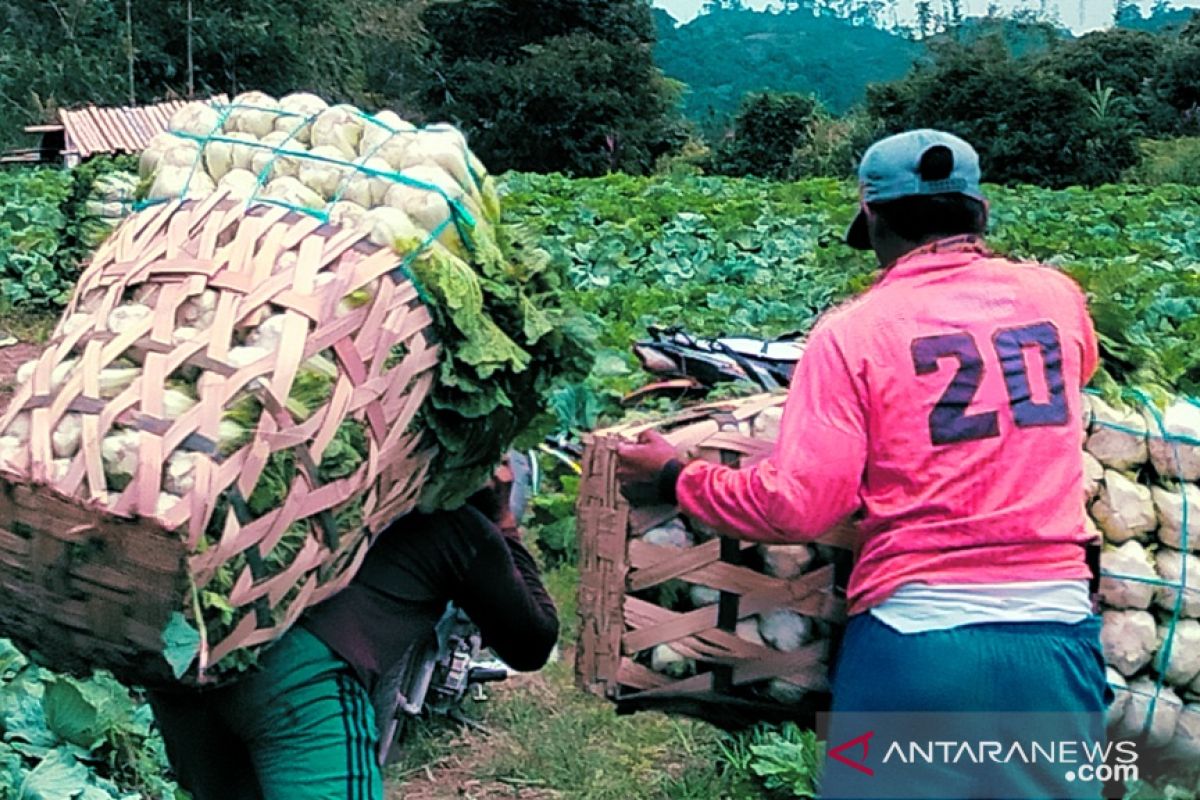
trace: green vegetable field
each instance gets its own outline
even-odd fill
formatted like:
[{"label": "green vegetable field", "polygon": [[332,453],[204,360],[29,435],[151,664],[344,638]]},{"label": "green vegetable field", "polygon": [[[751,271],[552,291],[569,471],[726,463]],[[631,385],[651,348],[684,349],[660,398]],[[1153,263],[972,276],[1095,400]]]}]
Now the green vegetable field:
[{"label": "green vegetable field", "polygon": [[[875,272],[869,256],[849,249],[840,239],[857,206],[857,192],[850,183],[818,179],[789,183],[703,177],[573,179],[510,173],[499,183],[505,218],[568,272],[562,298],[591,315],[596,334],[593,370],[586,380],[554,387],[544,398],[540,433],[580,431],[620,419],[619,395],[642,382],[629,345],[652,324],[679,324],[698,334],[775,334],[807,330],[822,312],[871,284]],[[467,709],[489,732],[466,731],[435,721],[414,730],[403,760],[393,768],[391,797],[656,798],[805,797],[812,791],[818,744],[809,736],[785,727],[731,738],[701,724],[653,715],[617,719],[603,703],[580,694],[571,685],[576,547],[572,511],[577,478],[547,460],[545,486],[534,500],[529,535],[545,566],[564,621],[559,661],[540,674],[511,681]],[[1134,387],[1157,399],[1178,392],[1200,397],[1200,188],[1108,186],[1092,190],[990,187],[993,247],[1003,253],[1062,266],[1089,291],[1105,363],[1093,387],[1112,401]],[[80,681],[38,668],[35,657],[0,641],[0,800],[102,800],[106,798],[177,798],[147,709],[136,692],[102,674]],[[88,191],[57,171],[0,172],[0,326],[29,341],[45,335],[66,299],[96,225],[86,217]],[[1200,798],[1198,775],[1174,776],[1174,785],[1138,786],[1133,798]]]}]

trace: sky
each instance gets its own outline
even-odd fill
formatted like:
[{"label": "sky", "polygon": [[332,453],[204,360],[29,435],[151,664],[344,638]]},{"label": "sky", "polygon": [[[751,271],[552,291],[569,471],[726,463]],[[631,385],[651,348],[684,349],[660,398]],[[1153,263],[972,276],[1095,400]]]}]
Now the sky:
[{"label": "sky", "polygon": [[[1063,23],[1077,33],[1106,26],[1111,23],[1115,0],[1051,0],[1051,6],[1057,5]],[[704,0],[654,0],[652,5],[664,9],[683,22],[693,19],[704,4]],[[963,7],[968,14],[982,15],[986,10],[990,0],[963,0]],[[1007,9],[1038,6],[1037,0],[997,0],[1000,6]],[[897,0],[900,19],[905,20],[911,15],[916,0]],[[1200,8],[1200,0],[1172,0],[1172,6]],[[760,9],[772,6],[774,0],[748,0],[747,5],[753,8]],[[1146,11],[1154,4],[1154,0],[1141,0],[1141,4]]]}]

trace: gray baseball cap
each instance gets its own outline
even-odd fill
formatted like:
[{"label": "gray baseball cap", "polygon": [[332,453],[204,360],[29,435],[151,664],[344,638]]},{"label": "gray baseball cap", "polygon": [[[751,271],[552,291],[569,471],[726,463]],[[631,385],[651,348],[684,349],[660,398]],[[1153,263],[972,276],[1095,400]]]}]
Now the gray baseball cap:
[{"label": "gray baseball cap", "polygon": [[[961,138],[945,132],[929,129],[919,129],[898,134],[876,142],[864,154],[859,170],[859,182],[862,199],[865,203],[879,203],[917,195],[962,194],[981,201],[985,199],[980,185],[981,175],[978,155],[972,146]],[[937,147],[947,148],[952,158],[952,167],[948,176],[938,180],[924,180],[920,168],[923,159],[928,152]],[[846,234],[846,243],[857,249],[871,249],[866,213],[861,209]]]}]

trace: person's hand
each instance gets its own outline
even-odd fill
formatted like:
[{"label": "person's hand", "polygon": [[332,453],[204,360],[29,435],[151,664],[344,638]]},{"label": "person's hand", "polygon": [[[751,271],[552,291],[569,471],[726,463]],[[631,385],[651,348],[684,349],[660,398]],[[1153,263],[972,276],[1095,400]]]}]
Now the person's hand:
[{"label": "person's hand", "polygon": [[503,531],[519,538],[519,529],[518,522],[513,514],[511,506],[511,498],[514,480],[512,471],[506,460],[497,468],[488,482],[487,487],[492,493],[497,505],[492,521]]},{"label": "person's hand", "polygon": [[677,450],[662,434],[654,430],[647,430],[640,434],[636,443],[623,443],[618,446],[618,461],[616,476],[623,483],[650,483],[656,481],[665,466],[672,460],[679,458]]}]

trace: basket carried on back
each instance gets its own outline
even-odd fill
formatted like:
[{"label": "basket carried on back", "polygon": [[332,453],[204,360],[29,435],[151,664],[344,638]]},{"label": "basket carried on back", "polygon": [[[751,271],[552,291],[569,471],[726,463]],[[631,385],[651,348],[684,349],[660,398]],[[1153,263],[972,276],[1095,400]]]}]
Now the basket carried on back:
[{"label": "basket carried on back", "polygon": [[[761,546],[716,536],[682,517],[674,506],[629,506],[615,477],[617,446],[649,427],[659,427],[675,445],[695,457],[740,466],[766,456],[777,436],[784,398],[775,394],[700,406],[662,423],[627,425],[598,432],[588,438],[577,510],[580,559],[579,611],[581,628],[576,667],[577,682],[582,689],[615,702],[619,711],[658,710],[697,716],[730,728],[762,721],[789,719],[810,723],[828,704],[827,665],[845,613],[841,590],[849,567],[849,551],[827,546]],[[846,531],[838,530],[822,541],[833,541]]]},{"label": "basket carried on back", "polygon": [[[219,192],[202,201],[174,201],[130,216],[95,254],[55,335],[0,419],[0,430],[26,429],[26,442],[0,457],[0,588],[0,633],[44,654],[61,670],[106,667],[132,682],[203,681],[215,664],[277,638],[304,610],[344,587],[362,561],[372,534],[416,505],[432,452],[412,423],[430,390],[439,358],[428,312],[410,279],[396,273],[398,253],[370,243],[364,230],[346,231],[285,209],[236,203]],[[152,311],[136,318],[113,320],[112,311],[132,292]],[[202,296],[205,326],[186,329],[177,322]],[[248,403],[256,425],[239,428],[229,417]],[[320,382],[316,408],[302,403],[304,382]],[[250,329],[259,347],[240,344]],[[114,478],[124,462],[129,474]]]},{"label": "basket carried on back", "polygon": [[185,104],[141,155],[137,211],[115,230],[89,264],[45,354],[17,371],[21,386],[0,423],[0,488],[16,499],[0,517],[0,580],[16,600],[0,611],[0,633],[43,651],[57,670],[108,667],[135,682],[213,683],[247,666],[307,608],[351,581],[373,535],[413,508],[455,508],[479,488],[514,440],[541,411],[540,397],[557,380],[583,376],[591,365],[590,326],[563,298],[560,270],[518,230],[502,223],[498,187],[461,132],[445,124],[416,127],[390,111],[368,112],[302,93],[277,99],[251,91],[221,105]]}]

